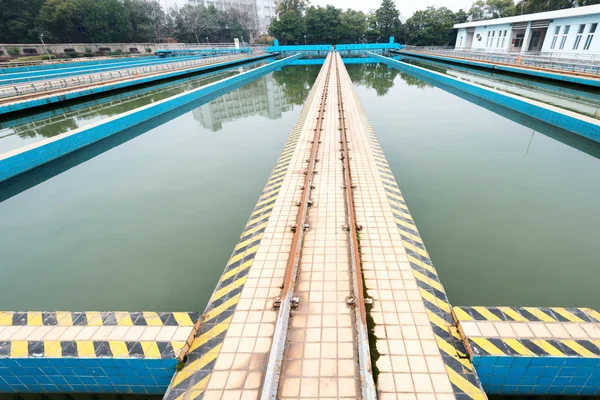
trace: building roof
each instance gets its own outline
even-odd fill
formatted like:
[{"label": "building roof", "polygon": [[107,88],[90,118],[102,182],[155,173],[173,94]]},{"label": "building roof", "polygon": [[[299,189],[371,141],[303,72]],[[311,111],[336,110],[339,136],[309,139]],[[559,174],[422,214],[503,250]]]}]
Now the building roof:
[{"label": "building roof", "polygon": [[507,24],[526,22],[539,20],[556,19],[562,18],[582,16],[596,14],[600,14],[600,5],[592,5],[590,6],[578,7],[560,10],[537,13],[501,18],[477,21],[455,24],[453,28],[464,28],[484,26],[492,25]]}]

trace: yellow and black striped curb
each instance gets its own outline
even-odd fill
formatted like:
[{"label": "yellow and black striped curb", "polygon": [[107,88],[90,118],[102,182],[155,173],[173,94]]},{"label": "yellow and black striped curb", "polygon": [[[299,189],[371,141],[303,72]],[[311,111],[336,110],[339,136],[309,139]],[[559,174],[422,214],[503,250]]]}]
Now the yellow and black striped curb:
[{"label": "yellow and black striped curb", "polygon": [[478,337],[468,337],[466,340],[468,350],[471,356],[508,356],[512,357],[517,356],[536,357],[569,357],[600,358],[600,340],[553,339],[490,338]]},{"label": "yellow and black striped curb", "polygon": [[496,321],[527,322],[592,323],[600,323],[600,313],[590,308],[574,308],[552,307],[453,307],[453,313],[454,317],[457,322],[466,321]]},{"label": "yellow and black striped curb", "polygon": [[375,160],[376,165],[381,179],[400,234],[434,333],[436,341],[440,350],[450,382],[457,398],[462,399],[487,399],[485,394],[456,327],[451,313],[452,309],[438,276],[403,197],[393,175],[356,92],[353,90],[359,110],[360,117]]},{"label": "yellow and black striped curb", "polygon": [[0,359],[41,358],[116,358],[125,359],[129,358],[142,359],[175,359],[186,343],[182,341],[22,341],[0,341]]},{"label": "yellow and black striped curb", "polygon": [[241,295],[245,283],[271,214],[298,143],[299,138],[306,121],[311,105],[316,97],[316,90],[321,74],[319,74],[309,94],[298,119],[274,168],[271,175],[229,260],[205,311],[199,322],[198,333],[189,350],[186,366],[175,375],[164,399],[181,399],[187,395],[186,399],[193,399],[201,397],[206,387]]},{"label": "yellow and black striped curb", "polygon": [[199,313],[193,312],[0,312],[0,326],[177,326],[181,327],[194,326],[199,317]]}]

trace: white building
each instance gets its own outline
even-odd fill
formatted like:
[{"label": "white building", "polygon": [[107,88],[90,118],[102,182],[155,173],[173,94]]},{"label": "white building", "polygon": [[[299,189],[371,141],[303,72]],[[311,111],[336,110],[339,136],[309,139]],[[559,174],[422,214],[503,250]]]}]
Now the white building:
[{"label": "white building", "polygon": [[600,55],[600,38],[596,38],[600,21],[600,5],[592,5],[561,10],[531,14],[488,20],[463,23],[454,25],[458,30],[455,49],[507,53],[517,53],[538,52],[550,54],[554,56],[569,58],[573,57],[584,58]]}]

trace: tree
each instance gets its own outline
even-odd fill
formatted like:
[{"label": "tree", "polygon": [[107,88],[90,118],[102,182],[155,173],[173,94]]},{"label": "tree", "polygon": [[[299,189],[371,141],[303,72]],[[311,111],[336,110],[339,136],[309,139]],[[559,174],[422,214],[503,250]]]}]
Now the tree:
[{"label": "tree", "polygon": [[307,40],[310,40],[310,44],[334,44],[339,43],[342,32],[342,10],[329,5],[325,8],[312,6],[307,9],[305,18],[306,24]]},{"label": "tree", "polygon": [[95,42],[105,43],[122,41],[131,35],[131,22],[126,8],[120,0],[77,0],[75,3],[77,7],[77,18],[81,25],[81,29],[85,31],[90,41]]},{"label": "tree", "polygon": [[166,25],[166,15],[160,4],[157,0],[125,0],[125,6],[128,2],[137,5],[137,9],[141,10],[144,14],[138,16],[138,20],[141,22],[134,31],[138,34],[134,36],[142,36],[149,26],[152,33],[152,39],[156,42],[161,42],[163,35],[163,31]]},{"label": "tree", "polygon": [[339,43],[359,43],[364,40],[367,29],[367,17],[363,12],[350,9],[347,10],[341,14],[341,26],[340,39]]},{"label": "tree", "polygon": [[176,37],[182,41],[194,41],[198,44],[205,37],[218,30],[219,26],[219,14],[217,10],[214,6],[205,7],[204,5],[193,5],[187,4],[181,8],[175,8],[171,11],[176,31]]},{"label": "tree", "polygon": [[378,30],[380,35],[380,39],[384,40],[399,33],[401,27],[400,14],[395,5],[394,0],[383,0],[381,5],[375,13]]},{"label": "tree", "polygon": [[38,32],[36,28],[36,19],[42,4],[44,0],[0,0],[0,41],[4,43],[24,43],[39,42],[38,36]]},{"label": "tree", "polygon": [[407,43],[414,45],[425,46],[423,45],[434,46],[440,46],[449,44],[455,21],[455,14],[449,9],[445,7],[435,8],[437,7],[428,7],[424,10],[415,12],[413,16],[406,21],[406,27]]},{"label": "tree", "polygon": [[44,33],[46,42],[72,42],[77,32],[77,6],[73,0],[46,0],[41,7],[37,21],[37,25]]},{"label": "tree", "polygon": [[301,39],[306,32],[306,28],[304,16],[304,12],[307,6],[306,0],[282,0],[279,4],[277,10],[277,17],[273,19],[269,27],[269,34],[274,37],[279,39],[284,44],[291,44],[300,43]]},{"label": "tree", "polygon": [[474,21],[506,17],[514,15],[516,11],[514,1],[512,0],[476,0],[469,11]]}]

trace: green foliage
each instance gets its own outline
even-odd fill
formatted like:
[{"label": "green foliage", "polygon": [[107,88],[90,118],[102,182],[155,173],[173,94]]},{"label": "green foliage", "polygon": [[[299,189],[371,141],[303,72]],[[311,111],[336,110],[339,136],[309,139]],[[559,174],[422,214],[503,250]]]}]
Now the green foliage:
[{"label": "green foliage", "polygon": [[52,55],[48,56],[50,55],[43,54],[45,55],[29,56],[24,57],[20,57],[15,61],[37,61],[54,59],[58,58]]},{"label": "green foliage", "polygon": [[74,41],[77,37],[77,25],[78,8],[74,0],[46,0],[41,7],[37,20],[37,24],[45,34],[45,40],[49,42],[61,42],[65,43]]},{"label": "green foliage", "polygon": [[124,53],[123,52],[121,49],[117,49],[111,52],[109,52],[109,55],[112,56],[120,56]]},{"label": "green foliage", "polygon": [[341,25],[338,43],[358,43],[363,40],[367,30],[367,17],[363,12],[350,9],[347,9],[341,16]]},{"label": "green foliage", "polygon": [[36,17],[44,0],[0,0],[0,41],[4,43],[26,43],[39,42],[38,36],[38,32],[36,28]]},{"label": "green foliage", "polygon": [[394,80],[400,73],[399,69],[390,68],[386,65],[381,63],[376,64],[354,65],[348,65],[347,68],[352,81],[357,85],[364,86],[375,90],[378,96],[385,96],[394,85]]},{"label": "green foliage", "polygon": [[148,53],[152,53],[152,49],[150,48],[145,48],[145,52]]},{"label": "green foliage", "polygon": [[400,14],[395,5],[394,0],[383,0],[381,5],[375,13],[378,31],[380,36],[380,39],[385,41],[389,36],[399,35],[401,29]]},{"label": "green foliage", "polygon": [[7,49],[8,54],[12,56],[16,56],[20,54],[20,49],[15,47],[11,47]]},{"label": "green foliage", "polygon": [[516,14],[516,8],[513,0],[476,0],[469,11],[469,14],[473,16],[473,21],[507,17],[512,16]]},{"label": "green foliage", "polygon": [[281,44],[297,44],[302,43],[303,37],[306,32],[306,26],[303,12],[306,8],[306,2],[302,0],[282,0],[278,6],[277,11],[277,18],[272,21],[268,29],[270,35],[280,40]]},{"label": "green foliage", "polygon": [[335,44],[339,42],[342,24],[342,10],[329,5],[326,8],[312,6],[307,9],[305,18],[306,20],[306,32],[308,32],[307,39],[312,44]]},{"label": "green foliage", "polygon": [[199,43],[204,42],[205,36],[210,36],[219,29],[220,20],[218,10],[213,6],[206,7],[203,5],[196,6],[187,4],[183,7],[178,9],[172,9],[171,16],[174,24],[175,36],[178,40],[186,42],[194,42]]},{"label": "green foliage", "polygon": [[428,7],[424,10],[415,12],[413,16],[407,20],[405,25],[406,31],[406,42],[412,45],[424,45],[439,46],[451,44],[453,27],[457,20],[457,16],[449,9],[445,7],[435,8],[437,7]]}]

